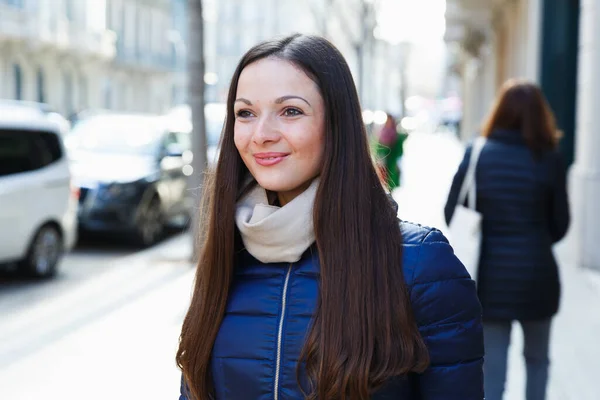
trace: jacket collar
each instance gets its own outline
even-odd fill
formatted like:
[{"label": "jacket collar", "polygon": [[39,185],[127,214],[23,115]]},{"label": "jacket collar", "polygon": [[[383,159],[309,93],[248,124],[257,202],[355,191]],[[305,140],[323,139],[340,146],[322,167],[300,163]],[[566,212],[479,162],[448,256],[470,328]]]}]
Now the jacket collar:
[{"label": "jacket collar", "polygon": [[516,130],[496,128],[492,132],[489,138],[493,140],[497,140],[505,143],[516,144],[525,144],[525,140],[520,130]]}]

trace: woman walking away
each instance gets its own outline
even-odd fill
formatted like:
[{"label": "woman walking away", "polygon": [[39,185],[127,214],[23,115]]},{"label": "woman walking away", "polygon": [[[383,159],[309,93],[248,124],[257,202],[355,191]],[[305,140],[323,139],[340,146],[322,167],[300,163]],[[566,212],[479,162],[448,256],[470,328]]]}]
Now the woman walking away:
[{"label": "woman walking away", "polygon": [[398,221],[395,208],[379,180],[370,153],[357,93],[348,66],[338,50],[323,37],[295,35],[259,44],[246,52],[234,73],[227,101],[227,114],[216,173],[208,188],[207,221],[191,304],[183,324],[176,361],[184,373],[180,399],[195,400],[289,399],[354,400],[378,399],[483,400],[483,336],[480,307],[474,283],[440,231]]},{"label": "woman walking away", "polygon": [[[552,113],[540,89],[533,84],[517,81],[509,81],[504,86],[481,133],[487,140],[481,152],[476,172],[476,209],[482,213],[482,238],[478,282],[478,292],[483,308],[486,360],[484,365],[486,400],[502,400],[506,376],[507,358],[512,322],[518,320],[524,332],[524,353],[527,373],[526,400],[545,400],[549,363],[549,343],[552,317],[558,312],[560,291],[558,267],[552,252],[552,245],[563,238],[567,231],[570,219],[566,188],[565,167],[557,150],[557,131]],[[454,179],[445,209],[446,222],[450,222],[469,160],[471,150],[469,146]]]}]

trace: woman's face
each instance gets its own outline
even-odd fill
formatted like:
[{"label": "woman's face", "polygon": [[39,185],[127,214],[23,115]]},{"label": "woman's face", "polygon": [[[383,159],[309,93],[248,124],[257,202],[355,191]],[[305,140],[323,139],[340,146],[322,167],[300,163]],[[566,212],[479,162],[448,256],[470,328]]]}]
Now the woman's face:
[{"label": "woman's face", "polygon": [[303,71],[289,62],[275,58],[266,58],[246,66],[240,75],[234,107],[235,120],[234,131],[234,141],[242,159],[252,175],[263,188],[277,193],[282,206],[304,191],[315,177],[320,174],[324,144],[325,118],[324,102],[318,87]]}]

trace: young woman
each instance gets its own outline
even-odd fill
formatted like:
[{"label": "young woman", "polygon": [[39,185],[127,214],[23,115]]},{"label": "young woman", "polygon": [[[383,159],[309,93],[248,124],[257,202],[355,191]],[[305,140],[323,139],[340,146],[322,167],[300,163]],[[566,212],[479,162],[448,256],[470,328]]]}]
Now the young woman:
[{"label": "young woman", "polygon": [[[483,214],[482,241],[478,282],[479,296],[483,307],[486,359],[484,367],[486,400],[501,400],[503,395],[512,321],[519,321],[524,333],[524,351],[527,373],[526,400],[541,400],[545,399],[549,361],[548,354],[551,320],[558,310],[560,290],[558,268],[552,252],[552,245],[565,236],[569,223],[569,211],[565,178],[565,168],[557,149],[557,138],[554,117],[539,88],[527,82],[509,81],[504,86],[483,128],[482,135],[487,138],[476,169],[477,209]],[[471,151],[469,146],[454,179],[445,209],[446,219],[449,224],[456,205],[460,187],[463,181]]]},{"label": "young woman", "polygon": [[259,44],[245,54],[234,73],[227,102],[227,114],[216,173],[206,190],[209,195],[207,222],[192,301],[183,325],[177,361],[183,372],[181,399],[195,400],[216,399],[368,399],[479,400],[483,399],[481,310],[473,282],[439,231],[397,221],[395,208],[378,178],[370,153],[357,93],[348,65],[335,47],[321,37],[296,35]]}]

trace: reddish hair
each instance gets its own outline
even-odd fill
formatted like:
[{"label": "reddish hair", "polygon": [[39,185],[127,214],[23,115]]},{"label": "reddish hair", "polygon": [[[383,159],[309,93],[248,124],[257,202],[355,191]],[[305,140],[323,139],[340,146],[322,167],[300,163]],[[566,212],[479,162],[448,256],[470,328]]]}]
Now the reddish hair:
[{"label": "reddish hair", "polygon": [[482,136],[489,137],[495,129],[503,129],[520,131],[530,149],[538,155],[547,150],[555,149],[558,144],[558,136],[554,114],[540,88],[536,85],[526,81],[511,79],[503,85],[494,105],[482,128]]}]

